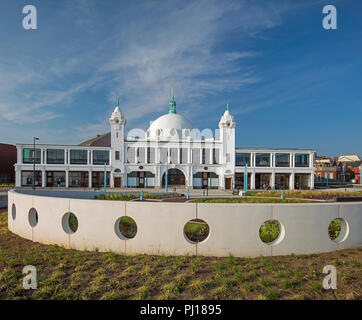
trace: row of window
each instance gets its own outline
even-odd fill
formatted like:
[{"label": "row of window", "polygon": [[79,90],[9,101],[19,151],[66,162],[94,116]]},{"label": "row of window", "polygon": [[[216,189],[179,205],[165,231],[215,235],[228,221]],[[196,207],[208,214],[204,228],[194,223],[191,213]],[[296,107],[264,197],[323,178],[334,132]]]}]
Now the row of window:
[{"label": "row of window", "polygon": [[[42,171],[35,171],[35,179],[34,184],[35,186],[50,187],[55,187],[59,185],[61,187],[65,187],[66,177],[66,171],[47,171],[46,173],[45,186],[42,186]],[[89,187],[89,173],[86,171],[69,171],[69,187]],[[21,186],[33,186],[33,179],[34,175],[32,171],[21,171]],[[104,172],[100,171],[101,172],[94,171],[92,174],[92,187],[104,186]],[[106,185],[110,187],[110,172],[106,172]]]},{"label": "row of window", "polygon": [[[67,159],[65,159],[66,153],[64,149],[46,149],[46,164],[65,164]],[[69,155],[69,160],[70,164],[77,164],[86,165],[88,162],[88,150],[70,150]],[[35,152],[35,160],[34,158],[34,149],[28,148],[23,148],[23,163],[32,163],[35,161],[35,163],[41,163],[41,150],[36,148]],[[92,150],[93,162],[94,165],[103,165],[104,163],[109,164],[109,151],[105,150]],[[45,155],[45,150],[43,155]]]},{"label": "row of window", "polygon": [[[197,164],[219,164],[219,149],[207,149],[203,148],[201,152],[199,148],[188,149],[182,148],[169,148],[171,149],[161,147],[159,150],[159,160],[162,164],[167,162],[184,164],[189,163],[188,158],[188,153],[190,149],[191,155],[191,159],[192,163]],[[155,163],[155,148],[149,147],[145,148],[141,148],[127,147],[127,163]]]},{"label": "row of window", "polygon": [[[271,157],[271,153],[255,153],[254,158],[251,153],[236,153],[235,162],[236,166],[244,166],[246,165],[251,166],[251,160],[253,160],[255,167],[269,167],[273,166],[278,167],[291,167],[291,155],[288,153],[275,153],[275,157]],[[310,167],[310,154],[295,154],[294,159],[294,167]],[[272,165],[272,161],[274,162]]]}]

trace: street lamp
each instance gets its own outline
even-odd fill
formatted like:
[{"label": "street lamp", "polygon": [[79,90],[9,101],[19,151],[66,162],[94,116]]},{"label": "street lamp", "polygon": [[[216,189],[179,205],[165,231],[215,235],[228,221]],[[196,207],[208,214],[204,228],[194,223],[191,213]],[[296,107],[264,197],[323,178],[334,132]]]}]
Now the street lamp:
[{"label": "street lamp", "polygon": [[33,190],[35,190],[35,157],[36,157],[35,142],[37,140],[39,140],[39,138],[35,137],[33,137]]}]

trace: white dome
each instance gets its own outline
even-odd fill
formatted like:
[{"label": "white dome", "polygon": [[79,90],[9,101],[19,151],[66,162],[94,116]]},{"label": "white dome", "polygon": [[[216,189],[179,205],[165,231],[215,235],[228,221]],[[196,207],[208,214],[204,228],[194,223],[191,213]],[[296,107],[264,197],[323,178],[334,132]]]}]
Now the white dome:
[{"label": "white dome", "polygon": [[181,138],[184,131],[191,131],[194,127],[192,123],[182,115],[174,113],[168,113],[158,118],[152,123],[147,131],[147,138],[160,138],[177,137]]}]

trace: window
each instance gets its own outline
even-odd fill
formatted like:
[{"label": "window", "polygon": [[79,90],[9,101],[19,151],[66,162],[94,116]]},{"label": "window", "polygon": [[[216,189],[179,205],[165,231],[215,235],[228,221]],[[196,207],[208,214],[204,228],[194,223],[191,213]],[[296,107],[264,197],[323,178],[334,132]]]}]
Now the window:
[{"label": "window", "polygon": [[[31,171],[22,171],[21,174],[21,182],[22,186],[28,186],[33,185],[33,172]],[[42,186],[42,172],[40,171],[35,171],[35,181],[34,185],[37,186]]]},{"label": "window", "polygon": [[200,164],[200,149],[194,148],[192,150],[192,163],[195,164]]},{"label": "window", "polygon": [[103,165],[105,162],[108,166],[109,162],[109,151],[105,150],[93,150],[93,164],[96,165]]},{"label": "window", "polygon": [[275,156],[275,166],[278,167],[289,167],[290,165],[290,154],[284,153],[276,153]]},{"label": "window", "polygon": [[87,150],[70,150],[70,164],[87,164]]},{"label": "window", "polygon": [[[30,148],[24,148],[23,151],[23,163],[33,163],[34,159],[33,154],[34,156],[34,149]],[[40,163],[41,159],[41,150],[39,149],[35,149],[35,163]]]},{"label": "window", "polygon": [[268,153],[256,153],[255,156],[255,165],[258,167],[269,167],[270,165],[270,154]]},{"label": "window", "polygon": [[218,164],[219,162],[219,149],[213,149],[213,164]]},{"label": "window", "polygon": [[115,160],[120,160],[120,151],[116,151],[115,154]]},{"label": "window", "polygon": [[48,149],[47,152],[47,164],[64,164],[64,150],[62,149]]},{"label": "window", "polygon": [[154,163],[155,161],[155,148],[151,147],[148,147],[147,150],[147,163]]},{"label": "window", "polygon": [[202,149],[202,164],[206,164],[206,149]]},{"label": "window", "polygon": [[236,157],[235,162],[236,162],[236,166],[243,166],[247,165],[250,166],[250,161],[251,157],[250,153],[236,153]]},{"label": "window", "polygon": [[295,167],[309,167],[309,154],[295,154]]}]

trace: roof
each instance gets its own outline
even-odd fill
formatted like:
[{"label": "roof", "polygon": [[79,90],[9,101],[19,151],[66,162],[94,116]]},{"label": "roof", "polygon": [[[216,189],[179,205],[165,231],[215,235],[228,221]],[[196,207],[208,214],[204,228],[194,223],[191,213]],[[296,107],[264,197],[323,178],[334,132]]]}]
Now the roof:
[{"label": "roof", "polygon": [[338,161],[343,162],[352,162],[361,161],[361,159],[357,156],[359,155],[341,155],[338,159]]},{"label": "roof", "polygon": [[310,152],[314,152],[315,150],[310,149],[306,149],[288,148],[268,148],[252,147],[248,148],[242,147],[244,148],[238,147],[237,148],[236,146],[235,151],[247,151],[251,150],[260,151],[293,151]]},{"label": "roof", "polygon": [[169,113],[159,117],[154,121],[153,121],[148,130],[148,136],[153,138],[174,136],[177,130],[178,135],[181,136],[181,131],[185,129],[192,130],[194,127],[192,123],[182,115],[174,113]]},{"label": "roof", "polygon": [[79,146],[87,146],[106,147],[111,147],[111,133],[109,132],[101,135],[98,135],[94,138],[90,139],[79,144]]}]

